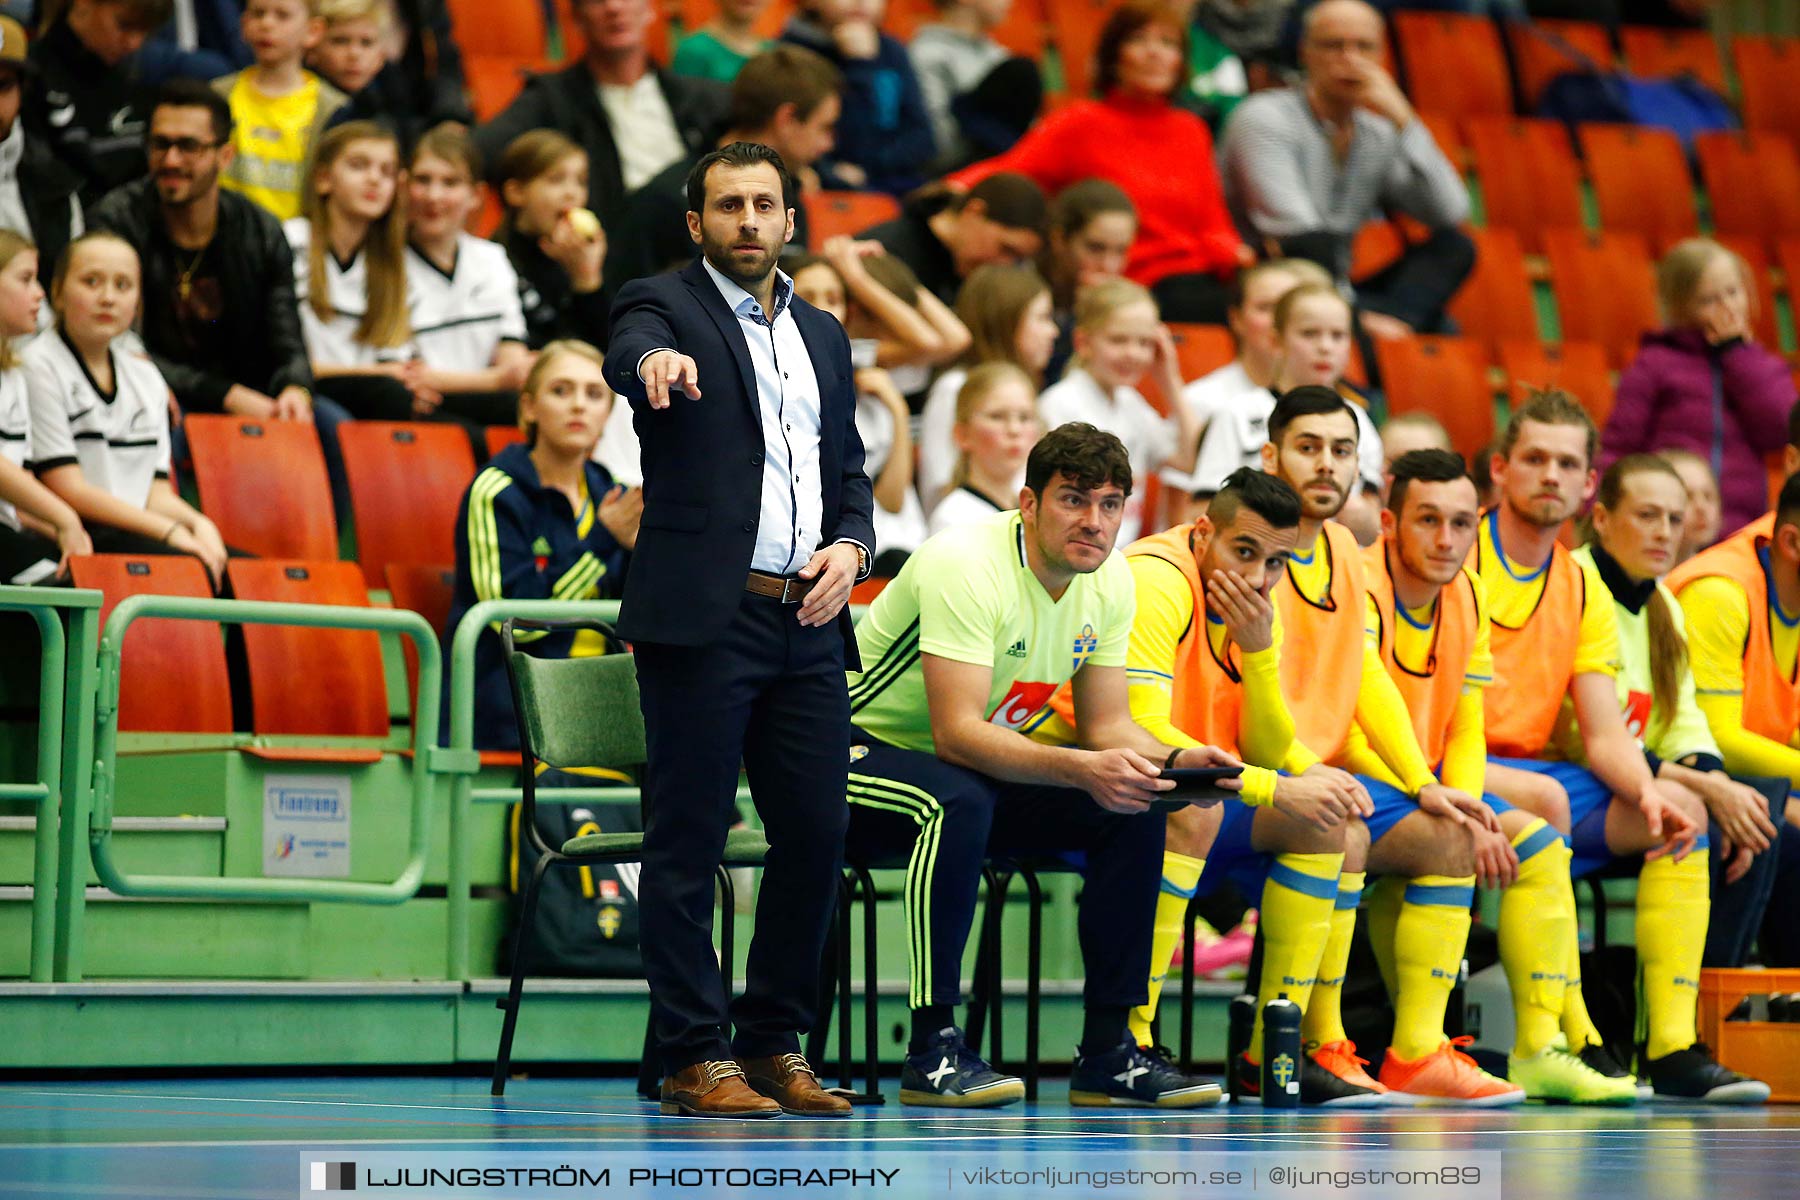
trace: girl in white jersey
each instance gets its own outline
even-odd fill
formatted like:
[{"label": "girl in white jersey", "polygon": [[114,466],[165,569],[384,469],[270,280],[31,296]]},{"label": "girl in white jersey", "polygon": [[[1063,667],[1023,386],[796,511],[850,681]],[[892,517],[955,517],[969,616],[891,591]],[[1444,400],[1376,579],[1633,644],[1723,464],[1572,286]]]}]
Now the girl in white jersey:
[{"label": "girl in white jersey", "polygon": [[1023,369],[1004,361],[975,366],[958,394],[953,436],[958,454],[952,488],[931,513],[928,531],[934,536],[944,530],[982,520],[1019,507],[1020,477],[1032,448],[1043,431],[1033,382]]},{"label": "girl in white jersey", "polygon": [[43,483],[81,516],[97,551],[138,554],[188,553],[202,559],[216,585],[222,580],[228,552],[214,523],[181,499],[170,482],[169,388],[157,368],[127,336],[140,306],[140,267],[136,251],[116,234],[90,233],[70,243],[59,261],[51,287],[57,327],[37,338],[22,355],[31,411],[33,465]]},{"label": "girl in white jersey", "polygon": [[320,387],[358,418],[411,420],[415,393],[424,392],[423,364],[410,360],[405,219],[398,201],[400,158],[399,142],[391,132],[372,121],[353,121],[335,127],[322,137],[315,152],[310,184],[302,198],[302,213],[282,226],[293,251],[297,300],[308,357]]},{"label": "girl in white jersey", "polygon": [[441,407],[421,402],[420,411],[437,410],[473,425],[514,425],[517,417],[517,397],[535,356],[528,350],[516,275],[502,246],[467,234],[465,224],[481,205],[481,165],[471,136],[459,125],[447,123],[425,133],[414,150],[408,181],[409,248],[406,257],[414,344],[424,365],[423,382],[442,397]]},{"label": "girl in white jersey", "polygon": [[0,583],[38,583],[63,573],[70,555],[91,553],[91,543],[78,515],[70,506],[42,485],[28,470],[31,461],[30,412],[25,376],[12,340],[35,334],[44,293],[38,281],[38,253],[29,241],[15,231],[0,229]]}]

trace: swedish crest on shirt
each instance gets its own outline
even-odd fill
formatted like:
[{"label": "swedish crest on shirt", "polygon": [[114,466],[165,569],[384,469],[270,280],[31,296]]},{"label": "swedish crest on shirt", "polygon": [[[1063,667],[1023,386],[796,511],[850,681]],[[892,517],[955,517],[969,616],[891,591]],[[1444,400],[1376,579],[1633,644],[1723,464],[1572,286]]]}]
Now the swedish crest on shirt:
[{"label": "swedish crest on shirt", "polygon": [[855,763],[865,757],[870,753],[870,747],[863,745],[852,745],[849,750],[849,759],[851,763]]},{"label": "swedish crest on shirt", "polygon": [[1082,629],[1073,642],[1073,669],[1078,671],[1097,647],[1097,639],[1092,623],[1084,624]]}]

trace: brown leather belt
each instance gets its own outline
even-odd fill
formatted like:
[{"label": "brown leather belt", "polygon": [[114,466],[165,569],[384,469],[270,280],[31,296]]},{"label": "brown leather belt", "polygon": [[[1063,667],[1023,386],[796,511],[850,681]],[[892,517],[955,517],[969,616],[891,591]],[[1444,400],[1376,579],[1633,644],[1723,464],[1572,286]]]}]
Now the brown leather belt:
[{"label": "brown leather belt", "polygon": [[776,599],[785,604],[798,604],[817,582],[818,577],[807,579],[796,576],[788,577],[752,570],[747,577],[746,590],[751,593]]}]

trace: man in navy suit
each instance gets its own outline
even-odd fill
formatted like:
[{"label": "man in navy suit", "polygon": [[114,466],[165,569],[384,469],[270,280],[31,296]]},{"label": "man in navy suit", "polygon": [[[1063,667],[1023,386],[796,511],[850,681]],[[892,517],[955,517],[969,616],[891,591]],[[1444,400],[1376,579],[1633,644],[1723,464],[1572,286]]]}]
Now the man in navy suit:
[{"label": "man in navy suit", "polygon": [[[847,1115],[849,1103],[822,1090],[799,1051],[798,1034],[813,1024],[819,964],[835,900],[848,816],[849,714],[844,670],[860,666],[846,605],[853,582],[867,572],[874,544],[871,485],[864,472],[848,341],[838,322],[798,298],[776,261],[793,232],[795,186],[775,151],[740,141],[702,157],[689,177],[687,225],[703,256],[681,272],[630,282],[614,303],[606,377],[631,402],[641,449],[645,504],[634,560],[625,582],[620,633],[635,644],[648,750],[645,780],[648,808],[640,902],[644,956],[664,1068],[662,1112],[698,1116]],[[727,1040],[727,1004],[712,947],[713,873],[721,859],[741,761],[770,842],[743,996],[729,1006],[736,1037]]]}]

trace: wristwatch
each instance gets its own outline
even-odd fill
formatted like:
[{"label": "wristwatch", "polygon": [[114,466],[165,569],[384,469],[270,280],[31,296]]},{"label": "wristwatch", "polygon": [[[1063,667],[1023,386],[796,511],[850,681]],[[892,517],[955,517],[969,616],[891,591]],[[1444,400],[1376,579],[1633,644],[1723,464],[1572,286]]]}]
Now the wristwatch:
[{"label": "wristwatch", "polygon": [[853,541],[849,542],[858,553],[858,561],[857,578],[860,579],[868,575],[871,567],[871,560],[869,551],[859,543]]}]

